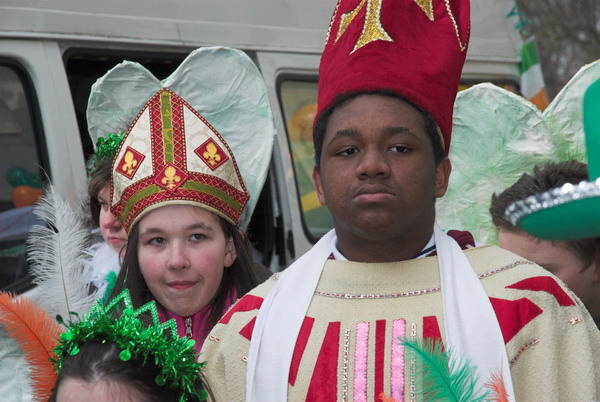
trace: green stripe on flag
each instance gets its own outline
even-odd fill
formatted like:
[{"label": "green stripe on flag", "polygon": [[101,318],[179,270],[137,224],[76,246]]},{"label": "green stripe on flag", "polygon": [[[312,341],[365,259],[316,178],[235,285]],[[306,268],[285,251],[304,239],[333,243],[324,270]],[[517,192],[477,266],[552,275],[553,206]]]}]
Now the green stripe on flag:
[{"label": "green stripe on flag", "polygon": [[530,40],[523,43],[521,50],[521,60],[520,73],[522,74],[528,70],[534,65],[539,64],[539,60],[538,56],[536,43],[535,40]]}]

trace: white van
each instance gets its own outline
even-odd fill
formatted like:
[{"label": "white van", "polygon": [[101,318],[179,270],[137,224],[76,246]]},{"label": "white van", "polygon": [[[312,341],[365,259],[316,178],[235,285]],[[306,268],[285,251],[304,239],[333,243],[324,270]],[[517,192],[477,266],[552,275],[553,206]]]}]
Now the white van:
[{"label": "white van", "polygon": [[[200,46],[221,45],[242,49],[256,62],[266,82],[278,132],[268,180],[249,228],[250,236],[264,264],[276,271],[282,269],[311,246],[332,224],[326,209],[318,204],[310,178],[312,159],[311,128],[315,110],[318,62],[335,0],[176,0],[52,0],[3,0],[0,4],[0,290],[23,292],[32,286],[27,271],[24,242],[29,228],[35,220],[27,200],[35,191],[15,187],[44,172],[67,199],[73,200],[75,192],[85,188],[86,175],[85,162],[93,148],[86,131],[85,110],[91,85],[110,68],[125,59],[140,62],[161,79],[169,75],[191,50]],[[514,0],[478,0],[472,2],[472,27],[471,42],[463,77],[465,86],[486,80],[517,90],[520,41],[511,21],[506,17]]]}]

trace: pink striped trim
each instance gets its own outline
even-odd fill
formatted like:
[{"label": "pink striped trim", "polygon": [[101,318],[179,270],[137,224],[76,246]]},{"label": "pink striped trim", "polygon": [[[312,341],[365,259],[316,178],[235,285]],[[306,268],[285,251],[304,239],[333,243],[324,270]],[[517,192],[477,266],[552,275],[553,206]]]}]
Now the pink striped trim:
[{"label": "pink striped trim", "polygon": [[406,321],[403,319],[393,320],[392,333],[391,362],[391,398],[396,401],[403,402],[404,400],[404,348],[400,343],[400,339],[404,338],[406,331]]},{"label": "pink striped trim", "polygon": [[362,402],[367,400],[367,379],[368,359],[369,337],[370,322],[361,322],[356,325],[356,338],[355,351],[354,374],[354,394],[353,392],[354,401]]}]

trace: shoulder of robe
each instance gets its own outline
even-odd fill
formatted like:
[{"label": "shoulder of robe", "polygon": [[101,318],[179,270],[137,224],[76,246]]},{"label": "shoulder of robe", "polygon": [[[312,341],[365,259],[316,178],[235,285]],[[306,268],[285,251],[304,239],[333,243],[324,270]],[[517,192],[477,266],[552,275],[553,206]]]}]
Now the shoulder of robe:
[{"label": "shoulder of robe", "polygon": [[201,358],[206,355],[215,345],[233,342],[249,342],[258,312],[265,298],[273,287],[282,273],[277,273],[260,285],[253,289],[231,306],[219,321],[210,333],[204,345]]},{"label": "shoulder of robe", "polygon": [[575,294],[559,279],[541,267],[508,251],[495,246],[483,246],[464,251],[480,279],[495,311],[505,343],[517,400],[594,400],[600,398],[600,332],[583,304]]}]

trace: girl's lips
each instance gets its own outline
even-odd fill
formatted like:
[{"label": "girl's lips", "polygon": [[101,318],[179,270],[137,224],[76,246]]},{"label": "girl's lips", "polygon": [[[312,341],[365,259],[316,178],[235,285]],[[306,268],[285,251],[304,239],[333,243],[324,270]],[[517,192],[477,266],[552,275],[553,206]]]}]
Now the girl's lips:
[{"label": "girl's lips", "polygon": [[123,244],[127,241],[125,239],[116,237],[109,237],[108,240],[109,243],[113,245],[118,245]]},{"label": "girl's lips", "polygon": [[176,281],[168,283],[166,285],[177,290],[184,290],[189,288],[195,285],[196,282],[190,281]]}]

